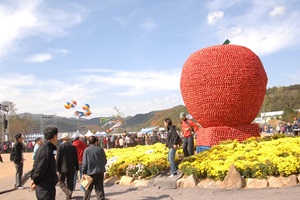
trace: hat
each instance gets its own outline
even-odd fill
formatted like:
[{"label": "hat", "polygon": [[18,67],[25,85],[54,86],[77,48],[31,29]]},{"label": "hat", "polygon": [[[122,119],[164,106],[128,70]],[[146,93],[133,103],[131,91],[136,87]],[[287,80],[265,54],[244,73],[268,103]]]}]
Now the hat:
[{"label": "hat", "polygon": [[73,140],[79,138],[80,137],[80,133],[76,132],[78,133],[73,134],[72,137]]},{"label": "hat", "polygon": [[180,119],[182,119],[186,118],[186,114],[183,112],[181,112],[180,115]]},{"label": "hat", "polygon": [[71,139],[68,133],[63,133],[61,139],[70,140]]}]

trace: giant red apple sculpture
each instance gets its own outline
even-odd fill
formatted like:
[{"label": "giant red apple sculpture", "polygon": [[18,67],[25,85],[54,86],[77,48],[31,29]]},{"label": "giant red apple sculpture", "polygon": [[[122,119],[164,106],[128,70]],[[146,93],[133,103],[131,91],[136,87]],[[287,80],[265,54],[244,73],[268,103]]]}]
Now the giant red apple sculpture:
[{"label": "giant red apple sculpture", "polygon": [[257,55],[249,49],[245,47],[236,45],[224,44],[202,49],[192,54],[185,63],[182,70],[180,86],[183,99],[187,109],[192,116],[204,127],[199,131],[200,137],[197,137],[197,145],[211,146],[217,144],[221,141],[231,139],[237,139],[241,141],[253,136],[259,136],[259,128],[257,124],[252,124],[259,111],[263,101],[266,90],[267,77],[261,61]]}]

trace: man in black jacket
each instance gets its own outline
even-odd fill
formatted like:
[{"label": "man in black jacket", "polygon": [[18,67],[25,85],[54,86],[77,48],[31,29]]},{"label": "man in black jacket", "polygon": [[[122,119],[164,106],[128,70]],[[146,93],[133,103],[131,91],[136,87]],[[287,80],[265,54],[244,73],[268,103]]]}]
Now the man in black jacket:
[{"label": "man in black jacket", "polygon": [[104,178],[105,166],[107,162],[107,160],[105,152],[102,148],[98,146],[98,139],[94,136],[90,136],[88,140],[89,140],[89,142],[90,146],[85,149],[83,154],[83,158],[82,169],[84,175],[86,174],[92,177],[93,181],[85,192],[84,200],[88,200],[90,199],[92,190],[95,185],[95,188],[97,200],[103,200],[105,199],[104,190],[104,182],[103,184]]},{"label": "man in black jacket", "polygon": [[23,138],[22,134],[18,133],[15,137],[16,138],[16,142],[14,146],[13,147],[12,152],[12,156],[11,161],[13,161],[16,169],[16,181],[15,188],[18,189],[23,189],[23,187],[21,183],[21,180],[23,172],[23,165],[24,161],[23,154]]},{"label": "man in black jacket", "polygon": [[[76,147],[71,144],[70,142],[70,138],[68,133],[64,133],[62,136],[62,144],[59,145],[57,153],[57,170],[59,174],[59,180],[58,178],[59,185],[62,190],[66,195],[66,199],[71,199],[72,192],[74,188],[74,175],[76,170],[79,170],[79,166]],[[65,182],[66,180],[67,184]]]},{"label": "man in black jacket", "polygon": [[36,153],[33,170],[32,177],[33,182],[31,186],[32,189],[35,189],[37,199],[50,200],[55,200],[56,192],[55,186],[58,181],[58,177],[56,171],[56,163],[55,159],[57,138],[58,130],[56,127],[49,127],[44,130],[44,134],[45,140],[44,144],[39,147]]}]

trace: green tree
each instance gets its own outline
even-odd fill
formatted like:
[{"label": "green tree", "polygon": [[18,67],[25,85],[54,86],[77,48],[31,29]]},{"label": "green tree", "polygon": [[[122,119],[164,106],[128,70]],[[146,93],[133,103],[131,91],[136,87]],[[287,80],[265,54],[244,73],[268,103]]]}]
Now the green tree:
[{"label": "green tree", "polygon": [[298,114],[299,113],[292,108],[287,106],[283,109],[284,113],[282,116],[282,120],[286,122],[293,122],[294,118],[297,117]]}]

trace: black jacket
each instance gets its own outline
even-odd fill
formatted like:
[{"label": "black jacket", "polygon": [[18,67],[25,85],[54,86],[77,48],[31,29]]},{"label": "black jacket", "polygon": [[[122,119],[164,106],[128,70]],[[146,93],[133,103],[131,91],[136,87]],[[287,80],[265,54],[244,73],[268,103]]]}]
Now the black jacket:
[{"label": "black jacket", "polygon": [[181,140],[179,135],[177,133],[175,129],[175,126],[170,126],[166,129],[168,130],[167,135],[166,142],[166,146],[169,148],[173,148],[173,145],[178,145],[180,141]]},{"label": "black jacket", "polygon": [[41,183],[45,184],[45,183],[53,185],[53,184],[56,185],[58,181],[58,177],[56,171],[56,163],[55,159],[56,149],[57,149],[55,145],[45,140],[44,144],[39,147],[36,153],[33,170],[32,171],[32,175],[31,177],[33,181],[37,186]]},{"label": "black jacket", "polygon": [[59,173],[64,172],[75,172],[75,170],[79,170],[79,165],[78,160],[76,147],[70,143],[69,142],[65,142],[61,144],[60,144],[57,151],[57,159],[56,157],[57,165],[57,170]]},{"label": "black jacket", "polygon": [[23,144],[17,141],[13,147],[12,152],[13,150],[12,154],[13,152],[14,156],[13,162],[16,163],[20,163],[22,162],[23,154],[22,156],[23,152]]}]

